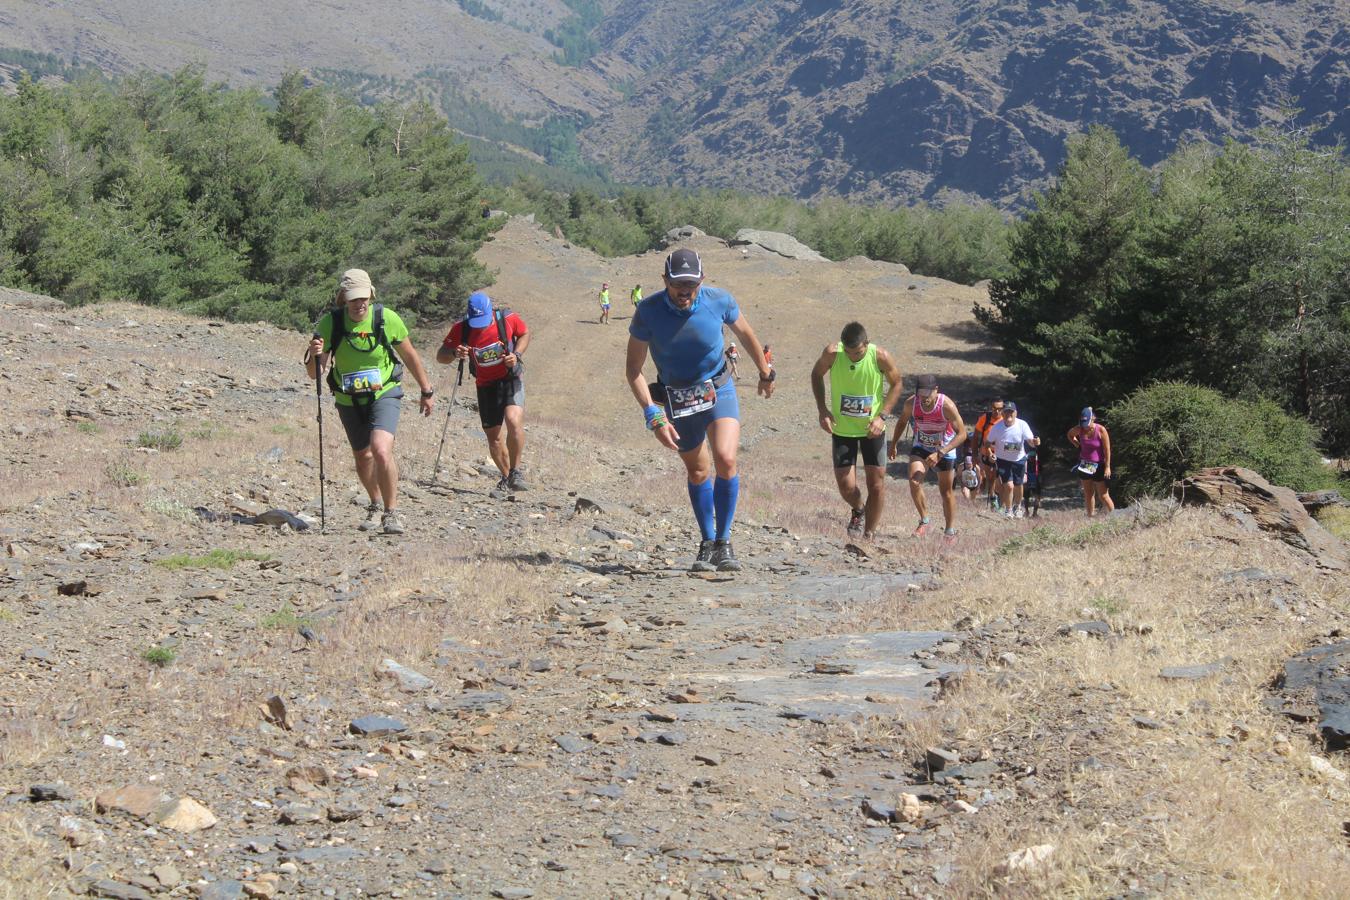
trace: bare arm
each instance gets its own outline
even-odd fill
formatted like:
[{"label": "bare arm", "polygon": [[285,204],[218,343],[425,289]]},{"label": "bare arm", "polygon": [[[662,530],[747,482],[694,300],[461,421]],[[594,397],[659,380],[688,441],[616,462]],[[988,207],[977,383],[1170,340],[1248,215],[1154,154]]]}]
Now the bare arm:
[{"label": "bare arm", "polygon": [[813,367],[811,373],[811,384],[817,407],[819,423],[822,429],[832,433],[835,424],[830,409],[826,406],[824,376],[830,371],[835,359],[836,351],[833,345],[829,345],[825,349]]},{"label": "bare arm", "polygon": [[964,443],[967,437],[967,429],[956,405],[950,398],[944,398],[944,416],[955,432],[951,440],[940,448],[937,455],[944,455]]},{"label": "bare arm", "polygon": [[434,402],[434,398],[426,395],[433,391],[432,383],[418,354],[409,337],[393,345],[396,352],[419,385],[422,395],[420,399],[420,408],[423,415],[430,415]]},{"label": "bare arm", "polygon": [[897,448],[899,441],[910,421],[913,405],[912,400],[907,400],[901,404],[901,410],[896,423],[892,438],[889,443],[888,452],[888,458],[893,459],[897,456]]},{"label": "bare arm", "polygon": [[1079,448],[1080,444],[1079,440],[1080,430],[1079,426],[1074,426],[1068,431],[1066,436],[1068,440],[1075,448]]},{"label": "bare arm", "polygon": [[771,368],[765,359],[762,347],[746,316],[742,313],[736,320],[728,325],[730,329],[742,343],[756,366],[760,377],[758,392],[767,398],[772,395],[775,382],[768,380],[773,374]]},{"label": "bare arm", "polygon": [[[646,415],[648,409],[654,405],[648,384],[643,373],[643,368],[648,357],[649,349],[648,343],[630,335],[626,352],[625,375],[631,392]],[[673,450],[678,450],[677,440],[678,436],[674,426],[663,420],[661,424],[652,430],[661,444]]]},{"label": "bare arm", "polygon": [[877,356],[879,367],[888,382],[889,386],[882,405],[882,414],[892,414],[900,400],[903,385],[901,373],[895,360],[889,352],[879,349]]},{"label": "bare arm", "polygon": [[1109,477],[1111,469],[1111,447],[1109,434],[1107,430],[1104,426],[1099,426],[1101,435],[1103,450],[1104,470],[1104,474]]}]

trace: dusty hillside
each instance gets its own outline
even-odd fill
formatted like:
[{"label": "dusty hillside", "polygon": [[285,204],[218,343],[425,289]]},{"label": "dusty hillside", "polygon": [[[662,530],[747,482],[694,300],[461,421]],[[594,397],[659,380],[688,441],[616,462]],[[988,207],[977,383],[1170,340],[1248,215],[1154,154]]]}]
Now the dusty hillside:
[{"label": "dusty hillside", "polygon": [[[27,373],[23,390],[3,394],[0,602],[0,896],[535,896],[542,897],[1073,895],[1329,895],[1350,876],[1342,832],[1346,777],[1302,725],[1269,709],[1270,684],[1287,657],[1347,628],[1344,584],[1286,546],[1207,512],[1156,510],[1087,526],[1071,501],[1056,498],[1041,521],[1008,522],[964,504],[958,545],[908,538],[912,514],[898,482],[878,544],[848,552],[804,369],[846,318],[860,317],[911,373],[935,369],[963,400],[1000,381],[968,319],[977,292],[866,263],[808,265],[699,243],[712,279],[735,292],[784,372],[773,400],[745,400],[744,502],[736,539],[744,574],[693,579],[684,571],[694,542],[677,464],[647,437],[621,379],[624,321],[597,326],[594,290],[608,279],[622,308],[632,282],[655,288],[659,256],[604,261],[513,221],[481,254],[500,274],[493,292],[526,317],[535,336],[527,387],[530,491],[491,501],[475,413],[463,405],[418,422],[407,403],[398,442],[409,532],[398,540],[356,532],[361,503],[331,407],[325,405],[326,533],[229,522],[273,508],[317,516],[318,440],[314,395],[298,363],[303,337],[264,326],[218,325],[128,304],[70,310],[5,291],[4,359]],[[1219,662],[1217,675],[1165,680],[1162,668]],[[1044,844],[1035,864],[1000,869],[1011,852]],[[428,477],[442,427],[449,423],[443,472]]]}]

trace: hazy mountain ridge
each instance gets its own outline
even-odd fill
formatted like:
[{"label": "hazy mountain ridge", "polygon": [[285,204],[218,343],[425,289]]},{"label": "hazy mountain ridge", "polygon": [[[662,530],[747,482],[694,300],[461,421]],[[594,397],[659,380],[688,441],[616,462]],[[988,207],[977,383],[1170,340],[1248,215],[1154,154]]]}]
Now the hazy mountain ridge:
[{"label": "hazy mountain ridge", "polygon": [[699,5],[620,0],[603,4],[607,16],[591,34],[601,51],[582,67],[561,66],[545,33],[573,15],[561,0],[488,3],[503,21],[489,21],[448,0],[415,0],[392,11],[348,1],[290,7],[253,1],[201,12],[179,0],[148,0],[116,10],[89,0],[54,6],[21,0],[0,14],[0,44],[62,54],[116,73],[143,67],[165,70],[198,60],[231,81],[271,84],[289,67],[365,71],[411,80],[424,71],[451,71],[465,95],[528,123],[564,115],[583,125],[582,148],[622,180],[748,189],[808,196],[831,192],[869,200],[910,200],[951,191],[1013,204],[1046,181],[1062,158],[1064,137],[1093,123],[1110,125],[1147,164],[1160,160],[1183,141],[1248,137],[1261,126],[1320,125],[1328,142],[1350,136],[1350,3],[1309,0],[1259,3],[1175,2],[940,2],[920,9],[874,0],[725,0]]}]

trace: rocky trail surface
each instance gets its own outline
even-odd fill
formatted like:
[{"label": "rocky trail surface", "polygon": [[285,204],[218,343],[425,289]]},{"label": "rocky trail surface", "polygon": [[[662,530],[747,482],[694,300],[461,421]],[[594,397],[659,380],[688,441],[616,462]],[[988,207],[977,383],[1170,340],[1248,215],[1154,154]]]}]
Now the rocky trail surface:
[{"label": "rocky trail surface", "polygon": [[[6,291],[0,353],[30,377],[4,395],[0,613],[0,896],[403,897],[941,896],[1029,886],[1020,871],[1060,873],[1050,892],[1081,883],[1159,894],[1225,882],[1188,880],[1144,850],[1098,863],[1095,818],[1139,823],[1145,848],[1170,827],[1136,781],[1140,760],[1211,759],[1259,785],[1285,764],[1305,779],[1307,759],[1259,708],[1262,678],[1344,619],[1338,586],[1284,545],[1185,512],[1157,539],[1134,516],[1083,531],[1063,495],[1040,521],[1010,522],[962,504],[958,544],[910,537],[912,509],[897,480],[879,541],[850,546],[803,371],[848,318],[861,317],[907,373],[936,369],[963,406],[1002,382],[967,322],[975,292],[872,263],[812,264],[700,243],[708,269],[735,292],[780,361],[780,395],[744,403],[743,494],[735,541],[743,573],[688,573],[695,538],[677,460],[654,449],[620,380],[624,328],[595,325],[592,281],[654,280],[660,256],[603,261],[514,221],[482,253],[501,273],[492,293],[522,312],[534,333],[527,393],[529,489],[498,498],[467,385],[452,404],[443,370],[435,415],[423,421],[406,402],[398,437],[404,536],[358,532],[365,507],[328,397],[324,402],[325,528],[319,526],[316,400],[297,363],[302,337],[265,326],[218,325],[128,304],[77,309]],[[1322,833],[1345,797],[1324,772],[1325,793],[1283,784]],[[1225,658],[1220,681],[1150,687],[1162,666]],[[1343,853],[1326,848],[1312,866],[1276,849],[1319,879],[1347,871]],[[1168,598],[1185,596],[1217,636],[1210,645]],[[1150,671],[1102,668],[1114,653]],[[1007,555],[1017,545],[1060,555]],[[428,357],[437,331],[414,339]]]}]

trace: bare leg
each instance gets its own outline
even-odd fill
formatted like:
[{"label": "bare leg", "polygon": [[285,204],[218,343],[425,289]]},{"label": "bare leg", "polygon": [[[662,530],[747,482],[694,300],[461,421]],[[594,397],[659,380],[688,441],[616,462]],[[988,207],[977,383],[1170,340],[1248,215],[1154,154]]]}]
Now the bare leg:
[{"label": "bare leg", "polygon": [[864,466],[868,491],[865,510],[865,517],[864,536],[870,538],[875,535],[885,506],[885,466]]},{"label": "bare leg", "polygon": [[738,474],[737,454],[740,440],[741,424],[738,419],[727,417],[714,420],[707,428],[708,439],[707,444],[711,449],[716,475],[724,479],[730,479]]},{"label": "bare leg", "polygon": [[944,515],[946,531],[954,531],[957,506],[954,487],[955,477],[955,470],[938,471],[938,480]]},{"label": "bare leg", "polygon": [[1093,482],[1096,486],[1100,505],[1104,506],[1107,511],[1114,511],[1115,507],[1114,503],[1109,494],[1108,484],[1103,480],[1102,482]]},{"label": "bare leg", "polygon": [[525,443],[525,431],[523,423],[523,408],[516,405],[507,406],[504,412],[504,421],[506,432],[506,438],[505,442],[509,466],[508,473],[518,468],[521,460]]},{"label": "bare leg", "polygon": [[841,498],[853,509],[863,508],[864,502],[862,494],[857,482],[854,467],[835,467],[834,473]]},{"label": "bare leg", "polygon": [[921,520],[926,520],[928,516],[923,489],[924,481],[926,477],[926,469],[923,462],[916,460],[911,460],[909,468],[909,485],[912,500]]},{"label": "bare leg", "polygon": [[1092,481],[1084,479],[1081,483],[1084,497],[1087,516],[1092,518],[1095,514],[1095,506],[1096,492]]},{"label": "bare leg", "polygon": [[393,452],[395,435],[386,431],[377,429],[372,432],[370,449],[372,453],[374,473],[386,510],[393,510],[397,503],[398,466]]},{"label": "bare leg", "polygon": [[503,425],[484,430],[491,458],[503,477],[508,476],[510,471],[507,443],[503,434]]},{"label": "bare leg", "polygon": [[378,504],[380,500],[380,494],[375,472],[374,456],[369,444],[365,449],[353,452],[358,477],[368,495],[370,504]]}]

